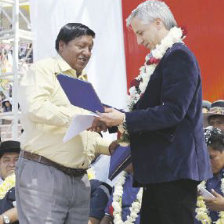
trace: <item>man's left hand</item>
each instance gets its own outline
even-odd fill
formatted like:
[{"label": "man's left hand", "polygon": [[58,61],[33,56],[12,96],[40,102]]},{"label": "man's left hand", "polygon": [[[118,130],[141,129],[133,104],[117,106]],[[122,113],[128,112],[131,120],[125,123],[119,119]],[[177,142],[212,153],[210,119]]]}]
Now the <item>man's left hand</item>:
[{"label": "man's left hand", "polygon": [[112,108],[105,108],[105,113],[99,113],[98,111],[98,115],[101,117],[99,119],[107,125],[107,127],[117,126],[121,124],[122,124],[122,123],[124,119],[125,114],[119,111]]},{"label": "man's left hand", "polygon": [[212,190],[212,194],[216,197],[213,199],[204,199],[206,205],[210,210],[217,211],[224,211],[224,197],[216,192],[215,190]]}]

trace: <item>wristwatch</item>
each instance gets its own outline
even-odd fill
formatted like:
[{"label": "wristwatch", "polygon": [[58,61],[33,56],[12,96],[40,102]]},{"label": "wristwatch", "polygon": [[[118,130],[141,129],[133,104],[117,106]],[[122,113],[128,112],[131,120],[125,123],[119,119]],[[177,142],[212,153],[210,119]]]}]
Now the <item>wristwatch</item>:
[{"label": "wristwatch", "polygon": [[2,216],[3,218],[3,223],[6,224],[10,224],[10,220],[8,216],[4,215]]}]

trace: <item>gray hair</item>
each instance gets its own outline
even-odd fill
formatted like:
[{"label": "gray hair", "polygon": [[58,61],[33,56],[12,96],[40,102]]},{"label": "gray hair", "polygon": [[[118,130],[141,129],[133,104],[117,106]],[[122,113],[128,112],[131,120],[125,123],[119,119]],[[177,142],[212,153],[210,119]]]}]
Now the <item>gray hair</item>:
[{"label": "gray hair", "polygon": [[145,23],[152,22],[156,19],[158,18],[161,19],[167,29],[170,30],[172,27],[177,26],[177,23],[169,7],[164,2],[156,0],[148,0],[138,5],[136,9],[134,9],[126,20],[126,24],[128,28],[129,27],[133,18],[136,17],[137,17]]}]

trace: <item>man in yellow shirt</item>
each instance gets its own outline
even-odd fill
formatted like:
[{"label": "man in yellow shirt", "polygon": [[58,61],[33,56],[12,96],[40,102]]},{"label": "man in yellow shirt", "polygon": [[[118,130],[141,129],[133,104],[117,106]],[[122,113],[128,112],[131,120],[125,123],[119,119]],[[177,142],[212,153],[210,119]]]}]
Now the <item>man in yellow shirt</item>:
[{"label": "man in yellow shirt", "polygon": [[36,62],[22,79],[20,87],[20,104],[22,111],[21,122],[24,129],[24,132],[21,138],[21,152],[16,173],[17,180],[16,185],[16,189],[17,205],[20,223],[25,224],[43,224],[47,223],[58,224],[86,224],[88,221],[89,210],[90,188],[89,182],[85,171],[96,154],[109,154],[109,146],[111,142],[101,138],[99,134],[87,131],[81,133],[69,141],[64,144],[62,140],[68,126],[72,118],[76,114],[90,113],[82,108],[76,107],[70,104],[57,79],[57,74],[63,73],[69,76],[86,80],[86,75],[83,71],[91,56],[91,52],[95,35],[93,31],[86,26],[78,23],[70,23],[62,27],[57,37],[55,46],[58,53],[58,57],[46,59]]}]

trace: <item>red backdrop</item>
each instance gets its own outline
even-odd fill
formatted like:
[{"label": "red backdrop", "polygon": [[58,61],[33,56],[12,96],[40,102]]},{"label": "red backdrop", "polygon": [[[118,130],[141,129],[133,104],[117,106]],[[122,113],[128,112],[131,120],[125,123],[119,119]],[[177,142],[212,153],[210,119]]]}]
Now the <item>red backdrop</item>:
[{"label": "red backdrop", "polygon": [[[179,25],[187,28],[187,35],[185,42],[195,54],[198,60],[201,69],[203,89],[203,98],[212,101],[219,99],[224,99],[224,61],[223,57],[224,51],[224,11],[223,13],[224,5],[224,0],[177,0],[179,1],[171,0],[164,0],[170,7]],[[127,30],[125,20],[133,9],[140,3],[144,1],[140,0],[122,0],[123,21],[124,27],[124,37],[126,60],[126,64],[128,87],[131,80],[138,75],[139,68],[144,62],[144,58],[148,51],[141,46],[137,46],[136,38],[134,34],[131,30]]]}]

